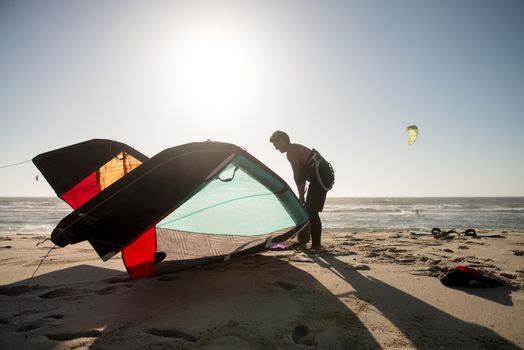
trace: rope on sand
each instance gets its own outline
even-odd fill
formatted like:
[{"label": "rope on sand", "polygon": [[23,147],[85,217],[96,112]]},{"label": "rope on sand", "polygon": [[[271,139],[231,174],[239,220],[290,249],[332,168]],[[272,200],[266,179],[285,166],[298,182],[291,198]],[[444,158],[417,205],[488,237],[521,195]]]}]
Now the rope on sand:
[{"label": "rope on sand", "polygon": [[[26,340],[28,340],[27,328],[23,319],[22,308],[22,302],[23,294],[21,294],[18,300],[19,320]],[[40,261],[38,265],[32,274],[29,280],[30,283],[33,280],[34,276],[40,267],[54,249],[58,248],[55,244]],[[39,244],[42,243],[41,241]]]}]

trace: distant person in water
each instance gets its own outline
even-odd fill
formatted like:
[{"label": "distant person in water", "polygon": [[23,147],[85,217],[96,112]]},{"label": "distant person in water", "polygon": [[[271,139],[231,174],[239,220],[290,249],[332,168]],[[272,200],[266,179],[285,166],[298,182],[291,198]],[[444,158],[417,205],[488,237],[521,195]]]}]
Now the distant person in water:
[{"label": "distant person in water", "polygon": [[[325,160],[316,149],[310,149],[300,144],[295,143],[291,143],[288,134],[282,131],[275,131],[270,138],[270,142],[274,145],[275,149],[282,153],[286,153],[287,158],[291,165],[293,172],[295,182],[297,186],[300,201],[309,215],[311,239],[312,243],[311,248],[317,250],[321,248],[321,239],[322,225],[319,214],[323,209],[327,193],[332,187],[334,183],[334,172],[330,163]],[[309,185],[306,190],[307,181]]]}]

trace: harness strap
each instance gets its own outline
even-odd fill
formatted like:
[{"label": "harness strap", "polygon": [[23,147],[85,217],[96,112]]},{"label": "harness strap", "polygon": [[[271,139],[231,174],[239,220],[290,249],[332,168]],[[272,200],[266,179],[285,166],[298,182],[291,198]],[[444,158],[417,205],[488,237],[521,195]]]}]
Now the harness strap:
[{"label": "harness strap", "polygon": [[312,164],[314,166],[315,170],[316,176],[321,186],[326,192],[330,190],[333,186],[333,184],[329,187],[325,185],[320,174],[319,168],[321,163],[325,162],[329,164],[315,149],[312,149],[312,153],[307,162],[308,164]]}]

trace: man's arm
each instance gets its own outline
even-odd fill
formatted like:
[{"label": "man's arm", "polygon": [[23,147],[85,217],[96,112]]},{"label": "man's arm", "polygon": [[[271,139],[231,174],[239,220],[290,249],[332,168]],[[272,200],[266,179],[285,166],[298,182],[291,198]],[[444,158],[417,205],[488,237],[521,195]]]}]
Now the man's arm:
[{"label": "man's arm", "polygon": [[299,194],[299,200],[301,204],[304,204],[305,202],[305,181],[301,183],[297,183],[297,187]]},{"label": "man's arm", "polygon": [[287,151],[287,157],[291,165],[293,172],[295,182],[297,186],[299,197],[301,204],[305,204],[305,187],[306,181],[305,177],[303,173],[303,164],[301,164],[300,160],[297,153]]}]

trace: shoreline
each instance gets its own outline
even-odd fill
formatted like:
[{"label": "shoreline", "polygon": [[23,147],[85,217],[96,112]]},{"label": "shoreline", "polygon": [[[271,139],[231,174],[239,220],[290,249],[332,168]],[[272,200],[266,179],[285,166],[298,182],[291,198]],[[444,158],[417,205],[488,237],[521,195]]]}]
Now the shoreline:
[{"label": "shoreline", "polygon": [[[0,237],[0,307],[1,348],[63,349],[148,349],[347,349],[423,349],[443,348],[488,349],[492,348],[517,349],[524,347],[524,257],[514,252],[524,250],[523,230],[505,230],[504,238],[480,238],[461,236],[448,240],[440,240],[425,236],[414,236],[403,230],[382,230],[367,232],[325,232],[323,239],[324,250],[317,254],[295,251],[269,251],[224,263],[212,264],[137,281],[130,281],[119,255],[103,263],[87,242],[52,250],[31,280],[31,275],[52,246],[51,242],[35,245],[48,236],[20,234]],[[504,286],[492,288],[450,288],[441,284],[438,277],[457,265],[470,266],[503,282]]]}]

